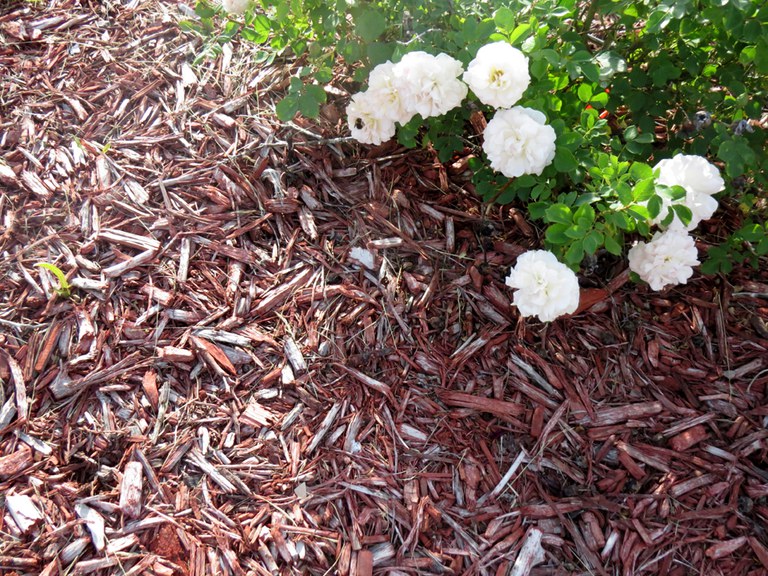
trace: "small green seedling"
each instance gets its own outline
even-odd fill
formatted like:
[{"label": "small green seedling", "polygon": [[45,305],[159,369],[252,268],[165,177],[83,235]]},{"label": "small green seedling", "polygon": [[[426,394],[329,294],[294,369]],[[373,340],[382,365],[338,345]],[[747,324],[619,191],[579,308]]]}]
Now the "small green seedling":
[{"label": "small green seedling", "polygon": [[69,298],[71,294],[71,287],[63,271],[53,264],[47,263],[39,263],[35,265],[44,268],[53,274],[59,282],[59,288],[54,288],[56,294],[64,298]]}]

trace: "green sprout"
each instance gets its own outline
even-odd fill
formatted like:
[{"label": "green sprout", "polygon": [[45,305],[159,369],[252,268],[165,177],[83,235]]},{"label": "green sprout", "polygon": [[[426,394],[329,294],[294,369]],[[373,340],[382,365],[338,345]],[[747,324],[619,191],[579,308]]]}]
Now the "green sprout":
[{"label": "green sprout", "polygon": [[71,294],[71,287],[63,271],[53,264],[47,263],[37,263],[36,266],[44,268],[53,274],[59,282],[59,288],[54,288],[56,294],[64,298],[68,298]]}]

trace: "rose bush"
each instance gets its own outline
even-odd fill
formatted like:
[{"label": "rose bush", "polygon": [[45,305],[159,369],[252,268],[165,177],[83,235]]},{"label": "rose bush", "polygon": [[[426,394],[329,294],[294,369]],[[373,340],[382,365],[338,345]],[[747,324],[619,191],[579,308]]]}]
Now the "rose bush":
[{"label": "rose bush", "polygon": [[[396,136],[401,144],[433,148],[441,162],[458,154],[468,158],[473,181],[465,187],[487,203],[516,203],[542,224],[544,246],[572,269],[602,252],[625,256],[628,243],[663,230],[682,229],[692,232],[725,201],[731,221],[719,222],[718,238],[731,234],[722,245],[709,248],[702,272],[728,272],[734,264],[746,260],[757,266],[767,253],[768,169],[762,160],[768,155],[767,118],[763,107],[768,95],[768,9],[753,0],[704,0],[674,5],[662,0],[575,3],[561,0],[515,1],[496,9],[484,3],[396,0],[375,3],[329,4],[312,0],[253,1],[241,17],[234,15],[244,3],[226,3],[233,11],[217,32],[216,9],[202,0],[195,9],[200,19],[181,24],[208,37],[198,61],[238,34],[258,45],[256,61],[283,60],[296,63],[283,100],[275,107],[279,119],[287,120],[298,114],[314,118],[328,96],[322,85],[337,77],[368,84],[363,96],[353,95],[348,112],[350,133],[362,142],[375,144]],[[484,135],[470,130],[470,115],[479,112],[489,121]],[[633,260],[648,254],[653,240],[636,245]],[[680,273],[667,273],[669,279],[682,278],[693,264],[680,263]]]}]

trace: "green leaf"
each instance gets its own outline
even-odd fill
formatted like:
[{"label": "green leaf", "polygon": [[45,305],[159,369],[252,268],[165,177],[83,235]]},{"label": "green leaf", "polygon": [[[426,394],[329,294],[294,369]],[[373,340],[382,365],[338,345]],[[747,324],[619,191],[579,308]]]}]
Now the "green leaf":
[{"label": "green leaf", "polygon": [[666,59],[660,59],[660,61],[656,62],[651,66],[649,66],[650,71],[650,75],[655,86],[661,88],[666,88],[669,80],[679,78],[681,74],[681,70],[670,61]]},{"label": "green leaf", "polygon": [[668,209],[665,216],[663,218],[659,223],[660,227],[665,228],[669,227],[675,219],[675,213],[672,209]]},{"label": "green leaf", "polygon": [[331,68],[327,67],[320,67],[315,72],[314,77],[317,82],[321,84],[328,84],[332,80],[333,76],[333,72]]},{"label": "green leaf", "polygon": [[493,15],[493,20],[496,26],[500,31],[508,33],[514,30],[516,18],[515,13],[507,7],[502,7],[495,11]]},{"label": "green leaf", "polygon": [[352,18],[354,19],[356,33],[366,42],[372,42],[379,38],[386,29],[387,24],[386,19],[380,12],[371,9],[367,9],[360,12]]},{"label": "green leaf", "polygon": [[316,101],[319,103],[325,103],[327,99],[326,93],[323,87],[317,84],[309,84],[305,86],[305,93],[309,95]]},{"label": "green leaf", "polygon": [[663,190],[664,194],[668,196],[673,202],[681,201],[685,199],[687,195],[686,189],[678,185],[674,185],[670,187],[664,187]]},{"label": "green leaf", "polygon": [[716,274],[719,272],[726,274],[731,273],[736,254],[732,254],[727,245],[713,246],[708,252],[708,259],[701,265],[700,269],[701,273],[708,275]]},{"label": "green leaf", "polygon": [[565,236],[571,239],[580,239],[586,236],[588,232],[588,228],[583,227],[579,226],[571,227],[564,231]]},{"label": "green leaf", "polygon": [[181,20],[178,24],[181,29],[185,31],[194,32],[202,35],[203,31],[203,27],[197,22],[189,20]]},{"label": "green leaf", "polygon": [[626,212],[637,220],[642,221],[646,221],[651,219],[649,211],[647,207],[640,205],[636,205],[628,208]]},{"label": "green leaf", "polygon": [[509,35],[509,41],[512,45],[522,38],[527,35],[531,28],[530,24],[519,24]]},{"label": "green leaf", "polygon": [[623,182],[616,185],[615,190],[622,205],[626,206],[633,202],[633,193],[631,188],[625,183]]},{"label": "green leaf", "polygon": [[554,163],[555,168],[558,172],[565,173],[570,173],[574,171],[578,168],[578,163],[576,158],[573,153],[567,148],[557,148]]},{"label": "green leaf", "polygon": [[[568,150],[574,151],[581,146],[584,141],[584,139],[582,135],[576,132],[566,131],[557,140],[557,147],[564,147],[570,149]],[[554,126],[555,122],[552,123]]]},{"label": "green leaf", "polygon": [[206,2],[201,1],[197,3],[195,9],[195,13],[201,18],[211,18],[216,15],[216,10]]},{"label": "green leaf", "polygon": [[661,198],[657,195],[653,195],[649,200],[647,204],[647,208],[650,218],[654,219],[659,216],[660,213],[663,206],[663,202]]},{"label": "green leaf", "polygon": [[235,21],[229,21],[220,35],[217,41],[222,45],[232,40],[239,30],[241,25]]},{"label": "green leaf", "polygon": [[592,85],[586,84],[580,84],[578,88],[577,93],[579,100],[585,103],[588,103],[592,97],[593,93]]},{"label": "green leaf", "polygon": [[[416,148],[418,145],[417,139],[423,122],[422,118],[418,114],[414,118],[397,130],[397,139],[400,144],[409,148]],[[485,172],[485,165],[478,159],[477,165],[474,166],[470,163],[470,167],[475,173],[475,175]]]},{"label": "green leaf", "polygon": [[54,275],[58,281],[59,285],[59,288],[55,290],[57,294],[65,298],[69,297],[71,293],[71,286],[62,270],[50,263],[37,263],[36,266],[46,269]]},{"label": "green leaf", "polygon": [[300,95],[298,99],[298,110],[305,118],[316,118],[319,114],[319,103],[312,95],[304,93]]},{"label": "green leaf", "polygon": [[296,94],[301,92],[304,85],[302,81],[299,77],[294,76],[290,78],[289,85],[289,92]]},{"label": "green leaf", "polygon": [[586,78],[592,82],[597,83],[600,81],[600,69],[595,63],[591,62],[585,62],[580,64],[581,71]]},{"label": "green leaf", "polygon": [[550,204],[546,202],[533,202],[527,205],[528,212],[531,218],[535,220],[541,220],[544,218],[546,209]]},{"label": "green leaf", "polygon": [[581,240],[575,240],[571,245],[566,252],[565,257],[566,263],[571,264],[579,264],[582,260],[584,256],[584,249],[583,244]]},{"label": "green leaf", "polygon": [[627,70],[627,63],[621,55],[615,52],[607,51],[608,52],[603,52],[595,56],[595,60],[598,64],[600,68],[601,81],[609,81],[615,74],[619,73],[624,74]]},{"label": "green leaf", "polygon": [[289,94],[277,103],[275,109],[278,119],[285,122],[293,119],[299,110],[299,105],[298,96]]},{"label": "green leaf", "polygon": [[650,132],[640,133],[635,139],[635,142],[643,144],[652,144],[655,140],[655,135]]},{"label": "green leaf", "polygon": [[592,58],[592,56],[590,52],[586,50],[582,49],[583,50],[578,50],[572,54],[571,59],[574,62],[581,63],[585,62],[589,62]]},{"label": "green leaf", "polygon": [[[532,200],[541,201],[547,200],[551,197],[552,193],[551,185],[548,181],[543,183],[540,183],[534,186],[531,191],[530,196]],[[529,214],[530,212],[530,204],[529,206]]]},{"label": "green leaf", "polygon": [[621,230],[630,230],[630,223],[629,219],[625,213],[621,212],[616,212],[614,213],[609,213],[606,217],[606,221],[617,228]]},{"label": "green leaf", "polygon": [[692,219],[692,211],[688,207],[683,204],[674,204],[670,207],[675,213],[680,221],[687,227],[690,223]]},{"label": "green leaf", "polygon": [[618,256],[622,255],[622,247],[612,236],[606,235],[604,239],[604,244],[607,251],[612,254]]},{"label": "green leaf", "polygon": [[633,189],[632,194],[635,202],[645,202],[655,195],[655,182],[652,176],[638,182]]},{"label": "green leaf", "polygon": [[669,25],[672,19],[672,16],[668,9],[662,8],[653,12],[647,20],[645,30],[649,34],[657,34]]},{"label": "green leaf", "polygon": [[596,230],[593,230],[588,233],[588,235],[582,240],[584,249],[587,254],[592,255],[603,245],[604,239],[604,235]]},{"label": "green leaf", "polygon": [[754,242],[762,240],[766,238],[766,231],[763,226],[755,223],[750,223],[745,225],[738,231],[738,235],[747,241]]},{"label": "green leaf", "polygon": [[594,223],[596,214],[594,208],[589,204],[582,204],[576,211],[573,219],[577,222],[579,226],[586,227],[590,227]]},{"label": "green leaf", "polygon": [[557,203],[552,205],[546,210],[545,214],[547,221],[569,225],[573,224],[573,219],[571,209],[567,206],[561,203]]},{"label": "green leaf", "polygon": [[569,229],[569,225],[565,224],[552,224],[547,229],[545,233],[545,237],[547,241],[554,245],[562,245],[567,243],[570,241],[565,232]]},{"label": "green leaf", "polygon": [[759,74],[766,75],[768,74],[768,39],[764,36],[757,44],[755,53],[754,62],[756,69]]},{"label": "green leaf", "polygon": [[726,163],[726,174],[732,178],[740,176],[746,171],[748,167],[755,164],[756,157],[754,152],[745,139],[741,138],[737,138],[723,141],[720,145],[717,152],[717,156]]},{"label": "green leaf", "polygon": [[639,112],[645,109],[647,105],[648,100],[648,96],[640,91],[635,91],[625,94],[624,97],[625,101],[629,107],[633,112]]},{"label": "green leaf", "polygon": [[366,49],[366,53],[372,66],[377,65],[392,59],[395,46],[391,43],[383,42],[372,42],[367,44]]},{"label": "green leaf", "polygon": [[245,28],[242,33],[246,39],[257,44],[265,43],[269,38],[272,28],[272,24],[268,17],[261,15],[256,15],[250,27]]},{"label": "green leaf", "polygon": [[609,94],[605,90],[593,95],[589,103],[597,108],[604,108],[608,104],[609,98]]}]

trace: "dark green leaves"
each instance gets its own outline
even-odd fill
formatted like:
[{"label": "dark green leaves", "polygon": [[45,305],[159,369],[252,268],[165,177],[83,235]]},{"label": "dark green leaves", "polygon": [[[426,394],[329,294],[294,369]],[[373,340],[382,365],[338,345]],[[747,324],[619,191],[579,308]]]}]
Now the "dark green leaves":
[{"label": "dark green leaves", "polygon": [[377,10],[369,9],[364,9],[353,15],[356,33],[366,42],[372,42],[379,38],[387,28],[387,22],[385,16]]},{"label": "dark green leaves", "polygon": [[271,31],[271,21],[265,15],[256,15],[253,19],[250,25],[245,27],[242,31],[243,38],[256,44],[262,44],[268,41]]},{"label": "dark green leaves", "polygon": [[314,118],[318,117],[320,104],[324,103],[327,97],[324,89],[320,86],[316,84],[303,84],[299,78],[294,77],[291,80],[288,94],[277,104],[275,110],[278,117],[281,121],[287,121],[292,119],[298,112],[308,118]]},{"label": "dark green leaves", "polygon": [[545,212],[546,219],[551,222],[569,225],[573,223],[573,215],[570,207],[563,204],[557,203],[549,207]]}]

